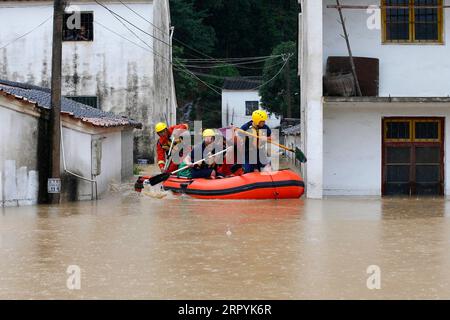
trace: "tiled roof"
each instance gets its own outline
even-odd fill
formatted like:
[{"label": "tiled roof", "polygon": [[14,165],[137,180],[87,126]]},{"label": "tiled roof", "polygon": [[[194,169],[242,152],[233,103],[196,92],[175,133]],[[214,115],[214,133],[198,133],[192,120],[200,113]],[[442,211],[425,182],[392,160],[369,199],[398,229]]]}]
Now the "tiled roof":
[{"label": "tiled roof", "polygon": [[229,90],[257,90],[258,88],[262,83],[262,78],[260,77],[233,77],[235,78],[230,77],[225,79],[222,89]]},{"label": "tiled roof", "polygon": [[[72,100],[64,97],[61,98],[61,114],[66,114],[75,118],[91,124],[98,127],[106,127],[129,126],[137,128],[141,128],[142,124],[127,117],[118,115],[111,112],[106,112]],[[51,109],[51,94],[50,89],[27,84],[14,82],[0,79],[0,92],[3,92],[16,98],[33,104],[39,107],[47,109]]]}]

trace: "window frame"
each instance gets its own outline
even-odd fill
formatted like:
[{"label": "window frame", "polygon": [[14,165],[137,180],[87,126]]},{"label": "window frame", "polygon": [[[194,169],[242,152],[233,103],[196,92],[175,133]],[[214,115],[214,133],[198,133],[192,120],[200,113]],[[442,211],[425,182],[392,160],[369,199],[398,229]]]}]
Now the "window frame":
[{"label": "window frame", "polygon": [[64,32],[66,29],[66,15],[70,15],[70,13],[66,12],[64,12],[63,19],[63,25],[62,38],[62,42],[76,42],[74,43],[83,42],[93,42],[95,37],[94,36],[94,11],[90,10],[86,10],[84,11],[80,11],[80,19],[82,14],[90,14],[92,17],[92,26],[91,39],[87,40],[65,40],[64,36],[65,36]]},{"label": "window frame", "polygon": [[[251,116],[254,111],[259,110],[260,106],[260,101],[256,100],[245,100],[245,116]],[[247,103],[255,103],[256,101],[256,107],[252,112],[251,111],[249,115],[247,112]]]},{"label": "window frame", "polygon": [[382,40],[382,44],[394,44],[417,45],[444,45],[444,17],[443,0],[438,0],[438,6],[442,6],[436,10],[438,10],[438,40],[415,40],[415,13],[414,0],[409,0],[409,40],[391,40],[387,39],[387,16],[386,12],[387,8],[385,8],[386,4],[386,0],[381,0],[381,8]]},{"label": "window frame", "polygon": [[[442,139],[442,121],[437,118],[412,118],[409,117],[405,118],[386,118],[383,123],[384,127],[383,130],[383,138],[385,142],[392,143],[398,143],[409,142],[413,143],[422,142],[431,142],[440,143]],[[438,139],[418,139],[415,137],[416,131],[415,133],[416,128],[415,124],[418,122],[433,122],[438,123]],[[387,138],[387,128],[388,124],[394,122],[409,122],[409,133],[410,139],[403,139]]]}]

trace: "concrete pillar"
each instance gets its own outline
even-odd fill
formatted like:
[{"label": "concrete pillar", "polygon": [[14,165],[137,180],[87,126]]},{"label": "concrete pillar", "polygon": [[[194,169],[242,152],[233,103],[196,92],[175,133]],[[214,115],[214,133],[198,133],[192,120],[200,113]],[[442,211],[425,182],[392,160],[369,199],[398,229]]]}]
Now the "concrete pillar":
[{"label": "concrete pillar", "polygon": [[323,94],[322,86],[323,68],[323,4],[322,0],[302,0],[302,16],[300,20],[302,24],[302,33],[300,36],[302,56],[301,69],[301,115],[303,119],[303,147],[309,160],[305,166],[304,174],[306,183],[306,194],[308,198],[321,199],[323,195]]}]

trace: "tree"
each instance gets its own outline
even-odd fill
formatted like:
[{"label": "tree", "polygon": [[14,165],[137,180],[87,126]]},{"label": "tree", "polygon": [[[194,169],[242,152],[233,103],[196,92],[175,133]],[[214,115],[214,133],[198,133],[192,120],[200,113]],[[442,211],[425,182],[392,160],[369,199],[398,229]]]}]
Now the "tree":
[{"label": "tree", "polygon": [[[262,106],[270,112],[287,117],[290,103],[292,113],[288,116],[299,118],[300,114],[300,85],[297,70],[297,50],[295,42],[289,41],[280,44],[274,48],[271,55],[282,55],[285,61],[282,65],[274,65],[273,61],[269,60],[265,63],[263,71],[263,83],[266,83],[260,88],[261,102]],[[280,66],[284,66],[281,71]],[[285,59],[290,59],[287,62]]]},{"label": "tree", "polygon": [[[171,24],[175,27],[174,38],[186,44],[195,50],[187,48],[180,53],[189,54],[188,49],[193,53],[197,50],[206,54],[212,53],[216,40],[216,36],[213,27],[205,24],[204,19],[208,16],[208,12],[205,10],[196,10],[193,0],[171,0],[170,4],[171,16]],[[181,42],[174,41],[174,44],[181,45]]]}]

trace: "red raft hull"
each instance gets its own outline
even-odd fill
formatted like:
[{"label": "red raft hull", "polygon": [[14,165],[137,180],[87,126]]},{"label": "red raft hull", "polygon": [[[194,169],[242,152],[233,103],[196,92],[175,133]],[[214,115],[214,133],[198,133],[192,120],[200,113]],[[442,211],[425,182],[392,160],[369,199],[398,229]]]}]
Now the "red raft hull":
[{"label": "red raft hull", "polygon": [[281,170],[283,171],[261,173],[257,172],[245,174],[241,176],[232,177],[221,179],[190,179],[171,177],[163,183],[164,190],[169,190],[177,194],[185,194],[197,199],[231,199],[235,200],[252,199],[292,199],[301,197],[304,192],[304,183],[302,178],[297,174],[289,170]]}]

